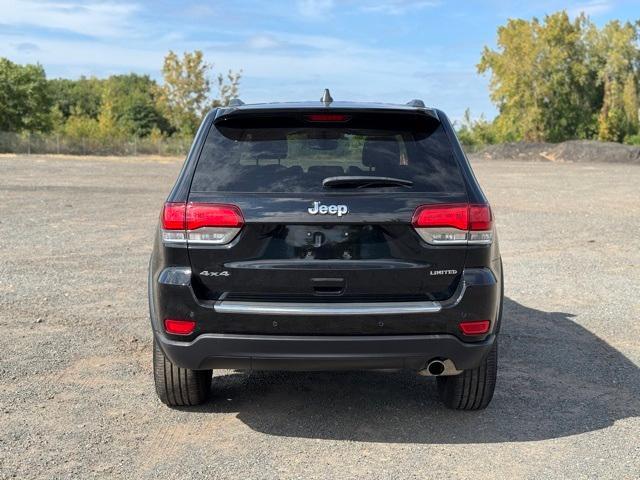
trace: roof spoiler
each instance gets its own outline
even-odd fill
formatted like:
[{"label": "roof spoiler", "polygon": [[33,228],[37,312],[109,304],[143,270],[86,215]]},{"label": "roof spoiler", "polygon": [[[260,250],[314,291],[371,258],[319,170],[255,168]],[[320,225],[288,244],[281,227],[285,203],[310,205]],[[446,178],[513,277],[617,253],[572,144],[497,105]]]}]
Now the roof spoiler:
[{"label": "roof spoiler", "polygon": [[[239,98],[234,98],[228,102],[227,108],[223,107],[215,112],[214,121],[232,116],[258,114],[263,114],[269,111],[269,104],[263,104],[247,105]],[[367,109],[367,104],[340,105],[335,103],[328,89],[324,89],[323,96],[319,99],[323,108],[329,108],[339,110],[352,110]],[[412,99],[403,106],[398,105],[398,111],[412,112],[410,109],[418,109],[423,113],[439,121],[440,119],[436,110],[432,108],[427,107],[422,99]],[[315,108],[312,103],[299,105],[293,104],[289,105],[285,103],[276,105],[279,107],[275,109],[277,113],[294,112],[301,113],[314,110]],[[385,113],[392,110],[394,105],[381,104],[377,109],[375,105],[369,109],[378,113]]]}]

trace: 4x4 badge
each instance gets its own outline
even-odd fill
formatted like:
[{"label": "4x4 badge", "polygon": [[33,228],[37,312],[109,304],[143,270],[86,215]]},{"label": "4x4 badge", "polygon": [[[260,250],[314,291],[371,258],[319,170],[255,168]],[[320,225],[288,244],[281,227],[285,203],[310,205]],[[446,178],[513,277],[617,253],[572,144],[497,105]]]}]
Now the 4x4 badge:
[{"label": "4x4 badge", "polygon": [[308,213],[312,215],[318,214],[323,215],[329,214],[330,215],[336,215],[340,217],[348,213],[348,207],[345,205],[323,205],[318,201],[314,201],[312,207],[308,208]]},{"label": "4x4 badge", "polygon": [[216,277],[223,276],[227,277],[231,274],[227,271],[214,272],[205,270],[201,272],[200,273],[201,276],[212,276]]}]

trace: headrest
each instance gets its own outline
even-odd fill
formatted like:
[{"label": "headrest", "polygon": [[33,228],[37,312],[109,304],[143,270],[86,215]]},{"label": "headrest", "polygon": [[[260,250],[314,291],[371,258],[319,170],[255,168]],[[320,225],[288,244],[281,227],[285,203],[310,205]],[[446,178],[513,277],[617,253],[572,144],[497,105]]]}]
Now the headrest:
[{"label": "headrest", "polygon": [[396,138],[392,136],[379,136],[371,137],[365,139],[362,152],[362,164],[369,167],[392,166],[397,166],[400,162],[400,147]]},{"label": "headrest", "polygon": [[258,130],[251,133],[248,139],[252,142],[251,147],[252,156],[257,160],[266,159],[281,159],[287,157],[288,153],[288,143],[286,135],[277,131],[263,130]]}]

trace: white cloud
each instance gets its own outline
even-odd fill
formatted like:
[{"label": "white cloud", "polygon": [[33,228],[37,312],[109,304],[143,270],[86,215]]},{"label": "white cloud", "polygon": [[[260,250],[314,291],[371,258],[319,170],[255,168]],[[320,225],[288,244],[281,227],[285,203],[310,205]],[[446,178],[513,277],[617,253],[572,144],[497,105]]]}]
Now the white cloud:
[{"label": "white cloud", "polygon": [[281,32],[268,32],[269,37],[281,45],[285,45],[290,48],[301,48],[315,50],[323,50],[328,52],[349,51],[355,46],[352,43],[335,37],[319,35],[301,34],[293,34]]},{"label": "white cloud", "polygon": [[401,15],[414,12],[421,9],[438,6],[440,3],[439,1],[419,0],[387,0],[385,1],[379,1],[369,2],[362,6],[362,10],[367,12],[380,13],[390,15]]},{"label": "white cloud", "polygon": [[[414,71],[438,72],[448,61],[436,50],[412,54],[367,47],[329,36],[310,35],[264,32],[241,41],[211,44],[187,40],[172,42],[160,38],[155,42],[131,41],[120,44],[92,40],[54,39],[28,39],[39,44],[37,60],[43,64],[49,76],[76,76],[80,74],[97,74],[101,76],[130,71],[146,73],[159,78],[163,58],[170,47],[176,51],[189,51],[199,48],[204,50],[206,60],[214,63],[216,72],[243,69],[242,96],[245,101],[277,101],[318,98],[322,88],[328,87],[340,93],[342,100],[349,95],[355,100],[402,100],[400,92],[407,92],[406,97],[414,97],[432,88],[436,81],[427,75],[418,77],[406,72],[409,64]],[[0,34],[0,55],[21,63],[34,61],[34,56],[16,47],[24,39],[11,35]],[[246,49],[250,42],[264,49]],[[394,98],[388,97],[392,85]],[[275,49],[269,47],[276,44],[281,46]]]},{"label": "white cloud", "polygon": [[602,13],[605,13],[613,8],[612,2],[605,0],[593,0],[586,3],[581,4],[577,4],[568,9],[570,15],[574,17],[582,13],[583,13],[589,16],[596,16]]},{"label": "white cloud", "polygon": [[[138,29],[131,28],[133,13],[127,10],[119,13],[118,21],[107,15],[108,22],[102,24],[101,36],[121,29],[131,29],[124,38],[66,38],[60,35],[53,38],[47,33],[0,31],[0,55],[20,63],[42,62],[49,77],[61,76],[74,78],[82,74],[102,76],[132,71],[149,74],[159,80],[163,57],[170,48],[177,52],[203,49],[207,61],[214,63],[216,73],[242,69],[241,96],[245,102],[311,100],[319,98],[323,88],[330,88],[336,100],[405,102],[415,97],[450,110],[454,118],[463,114],[454,109],[470,106],[476,111],[487,111],[486,107],[478,107],[479,103],[489,105],[484,87],[472,70],[458,74],[464,67],[437,46],[423,46],[416,52],[373,46],[326,34],[289,33],[285,31],[246,29],[215,30],[219,34],[203,41],[203,35],[190,35],[199,27],[163,29],[162,25],[143,25]],[[76,23],[66,18],[64,23],[58,18],[54,27],[82,33]],[[18,23],[14,7],[10,20],[0,14],[0,22]],[[42,17],[28,19],[29,25],[46,23]],[[90,19],[95,23],[99,18],[93,9]],[[357,11],[363,8],[364,3],[352,4]],[[26,43],[38,45],[37,53],[30,47]],[[26,0],[29,5],[41,5],[34,0]],[[7,5],[6,0],[0,0],[0,8]],[[467,93],[460,100],[460,91]],[[85,30],[98,30],[87,26]],[[154,31],[153,41],[148,40]],[[373,0],[366,5],[373,6]]]},{"label": "white cloud", "polygon": [[250,37],[247,41],[247,44],[250,48],[262,50],[263,49],[272,49],[278,47],[283,43],[280,40],[271,35],[267,34],[259,34]]},{"label": "white cloud", "polygon": [[31,52],[25,52],[19,48],[21,44],[15,42],[16,36],[5,36],[0,33],[0,57],[7,57],[19,63],[31,63],[35,60],[44,65],[48,77],[51,69],[65,76],[66,72],[79,72],[86,75],[96,72],[101,76],[105,76],[111,73],[127,71],[146,72],[160,72],[164,55],[169,49],[163,46],[158,48],[154,45],[148,47],[109,44],[105,42],[89,40],[77,40],[41,39],[37,40],[39,50],[35,58]]},{"label": "white cloud", "polygon": [[25,0],[18,2],[14,0],[0,0],[0,24],[19,26],[32,26],[50,29],[57,29],[73,33],[97,37],[110,37],[119,36],[125,33],[129,24],[128,19],[139,8],[134,4],[122,4],[107,2],[82,2],[72,1],[50,2],[31,0]]},{"label": "white cloud", "polygon": [[304,16],[308,18],[317,19],[321,19],[327,15],[332,9],[334,5],[334,0],[298,0],[297,5],[299,13]]},{"label": "white cloud", "polygon": [[305,17],[313,19],[321,20],[327,17],[336,6],[343,7],[353,7],[362,12],[377,13],[388,15],[402,15],[426,8],[440,5],[440,0],[344,0],[338,4],[332,0],[298,0],[297,5],[299,13]]}]

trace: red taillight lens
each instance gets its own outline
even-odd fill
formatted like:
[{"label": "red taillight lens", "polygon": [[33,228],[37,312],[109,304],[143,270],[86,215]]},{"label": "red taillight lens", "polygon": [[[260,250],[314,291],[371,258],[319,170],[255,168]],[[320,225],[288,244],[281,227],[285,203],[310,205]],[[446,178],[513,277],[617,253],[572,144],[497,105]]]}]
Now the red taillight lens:
[{"label": "red taillight lens", "polygon": [[473,321],[461,322],[459,325],[461,332],[466,335],[478,335],[488,333],[490,325],[490,320],[481,320],[479,321]]},{"label": "red taillight lens", "polygon": [[186,207],[186,230],[194,230],[203,227],[241,227],[245,221],[239,208],[234,205],[195,203],[189,203]]},{"label": "red taillight lens", "polygon": [[491,244],[493,239],[492,222],[492,214],[489,206],[484,204],[448,204],[424,205],[417,208],[412,219],[412,223],[420,237],[429,244],[436,245]]},{"label": "red taillight lens", "polygon": [[349,116],[342,114],[311,114],[305,116],[306,120],[312,122],[347,122],[350,118]]},{"label": "red taillight lens", "polygon": [[419,228],[450,227],[462,230],[467,230],[469,221],[469,206],[466,204],[446,204],[442,205],[424,205],[416,209],[412,221],[413,226]]},{"label": "red taillight lens", "polygon": [[195,331],[196,322],[191,320],[165,319],[164,324],[166,332],[171,334],[178,335],[189,335]]},{"label": "red taillight lens", "polygon": [[237,236],[244,222],[240,208],[234,205],[201,203],[169,203],[165,204],[162,216],[162,237],[164,242],[168,244],[198,244],[221,245],[227,244]]},{"label": "red taillight lens", "polygon": [[484,231],[491,230],[492,226],[492,214],[489,205],[475,205],[471,204],[473,205],[469,205],[469,230],[476,231]]},{"label": "red taillight lens", "polygon": [[172,203],[168,202],[164,206],[162,218],[162,225],[165,230],[193,230],[203,227],[238,227],[242,226],[244,222],[242,214],[239,208],[234,205],[217,204],[195,203],[183,204],[185,203]]},{"label": "red taillight lens", "polygon": [[166,230],[184,230],[186,225],[185,221],[186,217],[186,204],[182,203],[173,203],[167,202],[164,206],[162,216],[162,228]]}]

